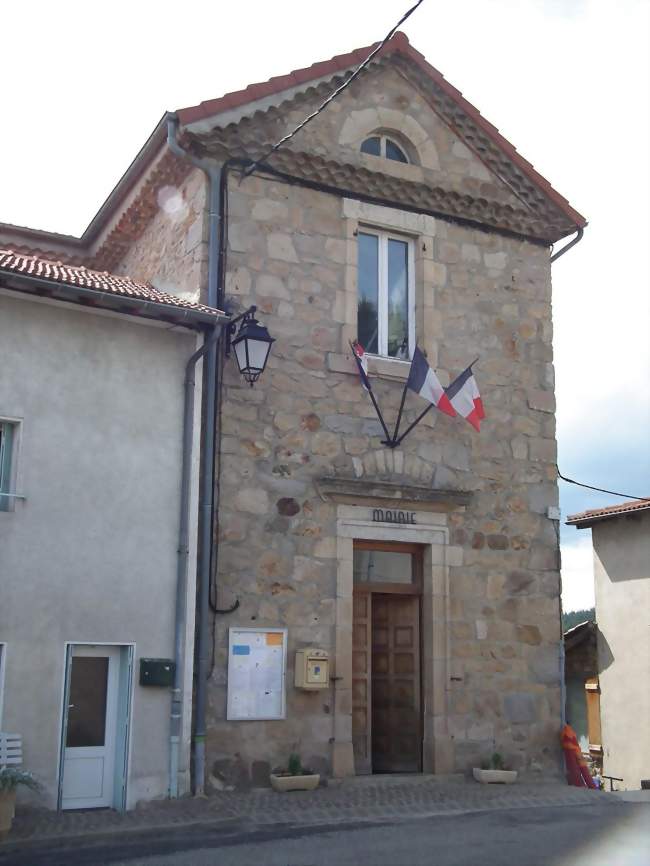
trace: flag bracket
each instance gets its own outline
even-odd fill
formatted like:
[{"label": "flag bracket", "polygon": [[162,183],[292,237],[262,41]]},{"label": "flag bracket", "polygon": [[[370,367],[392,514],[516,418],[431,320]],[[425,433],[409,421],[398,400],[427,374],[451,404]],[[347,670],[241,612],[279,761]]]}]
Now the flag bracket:
[{"label": "flag bracket", "polygon": [[[358,368],[362,383],[371,400],[374,409],[385,436],[384,440],[380,440],[381,444],[389,448],[396,449],[406,437],[424,418],[433,408],[438,408],[436,403],[430,403],[412,422],[400,436],[400,429],[410,378],[406,380],[402,393],[396,423],[392,435],[389,433],[386,423],[367,376],[367,369],[360,359],[357,349],[358,343],[349,343],[353,356]],[[479,361],[478,356],[466,369],[466,373],[471,371],[472,367]],[[453,389],[454,382],[449,388]],[[459,381],[459,376],[455,381]],[[363,348],[360,353],[363,354]]]}]

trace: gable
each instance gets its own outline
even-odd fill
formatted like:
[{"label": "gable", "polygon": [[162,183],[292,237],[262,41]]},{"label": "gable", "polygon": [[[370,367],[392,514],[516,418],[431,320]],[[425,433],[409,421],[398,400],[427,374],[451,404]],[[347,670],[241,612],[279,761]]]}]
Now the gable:
[{"label": "gable", "polygon": [[[558,205],[543,194],[497,146],[489,143],[468,116],[463,124],[440,95],[426,91],[413,62],[391,54],[374,63],[294,137],[266,160],[266,164],[285,178],[323,186],[335,193],[363,196],[404,208],[465,221],[550,244],[576,230],[576,225]],[[247,164],[264,156],[272,145],[316,109],[343,78],[325,80],[282,102],[262,107],[256,101],[254,109],[233,121],[232,109],[190,128],[189,137],[197,153],[222,160],[236,158]],[[413,164],[408,165],[360,153],[360,144],[369,135],[377,131],[392,135],[413,158]]]}]

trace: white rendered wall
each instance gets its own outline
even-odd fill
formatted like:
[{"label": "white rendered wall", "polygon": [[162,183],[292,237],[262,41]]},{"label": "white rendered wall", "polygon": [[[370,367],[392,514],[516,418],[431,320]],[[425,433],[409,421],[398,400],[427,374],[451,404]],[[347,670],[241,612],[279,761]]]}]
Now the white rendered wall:
[{"label": "white rendered wall", "polygon": [[[17,490],[28,498],[17,500],[13,511],[0,513],[0,642],[6,642],[3,729],[23,735],[25,768],[34,771],[44,786],[43,805],[56,806],[65,642],[136,644],[127,804],[167,795],[170,689],[138,686],[139,657],[173,657],[174,620],[182,435],[184,365],[201,340],[193,331],[3,291],[0,295],[0,417],[20,418]],[[197,379],[186,643],[185,706],[181,769],[188,788],[196,553],[196,506],[200,417],[200,364]]]},{"label": "white rendered wall", "polygon": [[598,655],[601,696],[601,719],[604,754],[604,773],[625,779],[618,787],[639,790],[641,779],[650,779],[650,730],[647,723],[650,718],[650,513],[604,521],[593,527],[595,591],[598,628]]}]

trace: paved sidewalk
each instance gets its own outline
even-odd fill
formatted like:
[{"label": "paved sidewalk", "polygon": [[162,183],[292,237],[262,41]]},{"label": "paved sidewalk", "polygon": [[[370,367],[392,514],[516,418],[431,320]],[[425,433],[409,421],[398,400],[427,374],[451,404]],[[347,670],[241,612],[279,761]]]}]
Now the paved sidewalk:
[{"label": "paved sidewalk", "polygon": [[96,810],[57,812],[31,808],[18,808],[12,831],[0,843],[0,854],[15,846],[26,843],[125,833],[193,825],[261,827],[280,824],[313,825],[439,815],[541,806],[578,806],[593,803],[617,805],[617,799],[610,793],[574,788],[558,783],[521,783],[505,786],[483,785],[463,780],[441,782],[434,777],[414,777],[367,777],[320,788],[315,791],[279,794],[268,789],[258,789],[248,792],[220,792],[205,798],[189,798],[173,801],[154,801],[122,815],[110,810]]}]

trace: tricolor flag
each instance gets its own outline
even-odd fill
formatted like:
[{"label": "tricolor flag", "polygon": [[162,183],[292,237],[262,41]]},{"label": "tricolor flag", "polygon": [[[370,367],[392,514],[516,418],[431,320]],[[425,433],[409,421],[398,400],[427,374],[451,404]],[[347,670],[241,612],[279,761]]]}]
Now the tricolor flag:
[{"label": "tricolor flag", "polygon": [[480,433],[480,422],[486,417],[477,384],[470,366],[453,381],[445,390],[450,403],[457,413],[466,419]]},{"label": "tricolor flag", "polygon": [[371,391],[371,386],[368,377],[368,365],[367,358],[365,355],[363,346],[357,341],[350,344],[358,369],[362,385],[367,391]]},{"label": "tricolor flag", "polygon": [[441,411],[454,418],[456,413],[439,380],[435,373],[430,367],[424,355],[416,345],[406,386],[434,405]]}]

